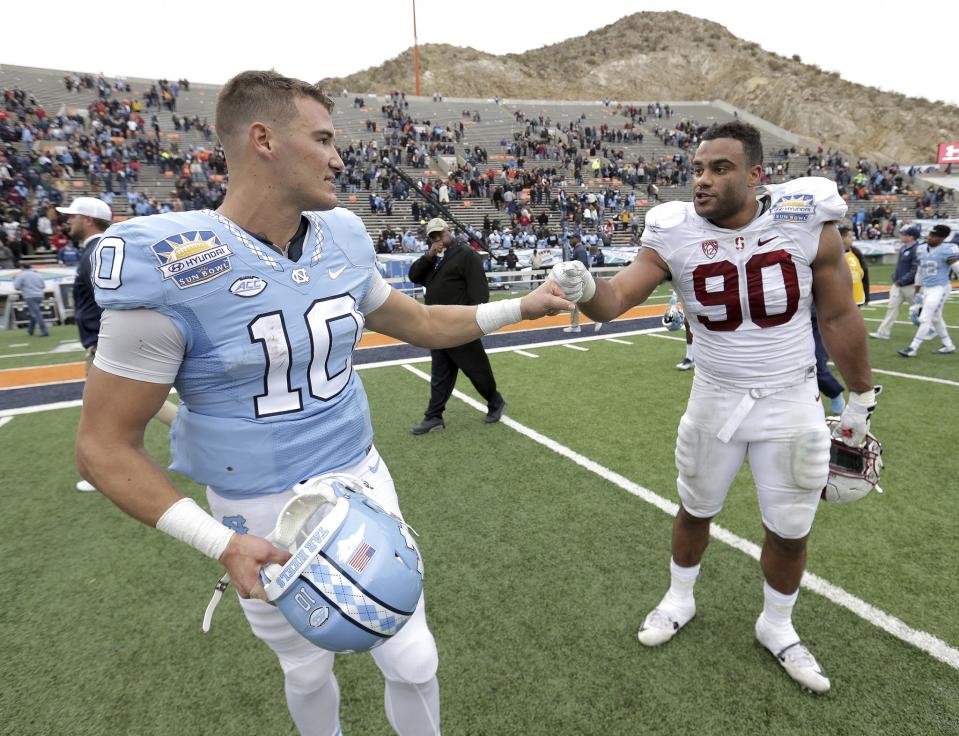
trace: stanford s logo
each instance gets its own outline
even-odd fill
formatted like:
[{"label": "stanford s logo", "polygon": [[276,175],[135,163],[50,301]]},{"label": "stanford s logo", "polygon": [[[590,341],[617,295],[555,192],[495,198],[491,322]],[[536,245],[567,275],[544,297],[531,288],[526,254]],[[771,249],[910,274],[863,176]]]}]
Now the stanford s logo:
[{"label": "stanford s logo", "polygon": [[737,236],[735,239],[735,247],[737,251],[742,251],[745,247],[745,238],[741,236]]},{"label": "stanford s logo", "polygon": [[704,240],[701,245],[703,254],[708,258],[713,258],[718,251],[718,241],[714,240]]},{"label": "stanford s logo", "polygon": [[310,278],[305,268],[297,268],[292,271],[291,276],[293,281],[298,284],[304,284],[309,282]]}]

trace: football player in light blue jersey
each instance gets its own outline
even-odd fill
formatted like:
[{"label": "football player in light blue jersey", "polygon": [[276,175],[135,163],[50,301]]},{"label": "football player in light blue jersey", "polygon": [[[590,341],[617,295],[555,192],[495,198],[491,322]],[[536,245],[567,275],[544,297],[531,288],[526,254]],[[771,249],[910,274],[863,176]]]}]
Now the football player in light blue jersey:
[{"label": "football player in light blue jersey", "polygon": [[956,347],[949,335],[943,315],[944,305],[951,291],[950,274],[953,270],[959,277],[959,245],[953,242],[944,243],[945,238],[950,235],[951,230],[948,226],[940,224],[932,227],[925,243],[917,248],[916,255],[918,266],[916,277],[917,286],[921,288],[922,307],[919,318],[919,327],[910,345],[897,353],[904,357],[914,357],[923,341],[931,338],[936,333],[942,341],[942,346],[933,352],[940,354],[951,354],[956,352]]},{"label": "football player in light blue jersey", "polygon": [[[573,308],[551,281],[524,298],[474,306],[424,306],[388,286],[376,269],[373,245],[360,219],[338,206],[334,182],[343,165],[334,145],[333,102],[314,86],[271,72],[243,72],[225,84],[217,103],[216,126],[230,169],[230,189],[220,209],[136,218],[110,228],[98,244],[93,268],[98,302],[104,307],[97,357],[87,380],[77,444],[77,461],[82,474],[124,511],[222,562],[240,594],[243,610],[255,634],[276,652],[285,676],[285,693],[292,718],[301,734],[332,736],[339,733],[339,690],[332,672],[333,654],[315,646],[291,627],[279,610],[266,603],[258,575],[262,565],[285,562],[290,554],[265,540],[297,482],[333,471],[347,472],[369,483],[374,500],[393,514],[400,514],[392,478],[373,445],[369,406],[351,357],[365,327],[429,349],[456,346],[513,322]],[[440,733],[436,645],[426,623],[422,596],[407,626],[372,652],[386,680],[385,699],[388,720],[399,735]],[[181,494],[143,448],[144,427],[174,385],[183,401],[172,432],[173,468],[206,485],[212,516]]]}]

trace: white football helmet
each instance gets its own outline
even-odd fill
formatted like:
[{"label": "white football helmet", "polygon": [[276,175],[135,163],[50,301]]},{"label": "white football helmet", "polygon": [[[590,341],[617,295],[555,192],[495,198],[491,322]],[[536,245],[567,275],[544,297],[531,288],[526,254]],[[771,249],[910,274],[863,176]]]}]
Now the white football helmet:
[{"label": "white football helmet", "polygon": [[[863,498],[873,490],[882,493],[882,489],[878,485],[881,469],[883,465],[881,456],[882,448],[880,441],[871,433],[867,433],[863,445],[859,447],[849,446],[840,439],[833,437],[830,451],[829,475],[821,496],[824,501],[835,503],[849,503]],[[825,418],[831,432],[839,428],[840,417],[833,416]]]},{"label": "white football helmet", "polygon": [[678,331],[683,327],[685,318],[682,309],[677,305],[670,305],[665,312],[662,318],[663,325],[670,331]]}]

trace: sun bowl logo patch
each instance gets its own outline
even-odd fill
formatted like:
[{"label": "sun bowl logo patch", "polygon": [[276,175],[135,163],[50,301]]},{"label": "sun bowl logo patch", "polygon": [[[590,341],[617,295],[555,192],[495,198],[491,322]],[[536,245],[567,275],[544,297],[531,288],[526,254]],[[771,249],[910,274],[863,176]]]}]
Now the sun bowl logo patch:
[{"label": "sun bowl logo patch", "polygon": [[233,294],[237,296],[247,298],[255,296],[263,292],[269,284],[261,278],[254,276],[243,276],[234,281],[228,290]]},{"label": "sun bowl logo patch", "polygon": [[172,279],[178,288],[183,289],[198,285],[209,281],[232,270],[229,256],[233,255],[228,246],[222,243],[213,231],[200,230],[186,232],[171,236],[154,244],[151,247],[160,264],[158,268],[165,280]]},{"label": "sun bowl logo patch", "polygon": [[776,202],[771,211],[775,220],[803,222],[807,221],[815,212],[814,196],[807,194],[796,194],[794,195],[787,195],[781,198]]},{"label": "sun bowl logo patch", "polygon": [[708,258],[713,258],[718,251],[718,241],[714,240],[704,240],[701,245],[703,254]]}]

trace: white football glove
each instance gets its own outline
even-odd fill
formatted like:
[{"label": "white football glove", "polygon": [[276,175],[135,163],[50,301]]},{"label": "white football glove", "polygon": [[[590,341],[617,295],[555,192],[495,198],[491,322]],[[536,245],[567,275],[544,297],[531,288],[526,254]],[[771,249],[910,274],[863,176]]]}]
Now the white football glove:
[{"label": "white football glove", "polygon": [[585,266],[579,261],[568,261],[554,265],[549,274],[548,278],[559,285],[563,289],[565,297],[570,301],[578,303],[587,302],[593,298],[596,288],[594,279]]},{"label": "white football glove", "polygon": [[870,427],[870,418],[876,407],[876,398],[882,389],[880,385],[868,391],[860,393],[850,392],[848,402],[841,415],[839,424],[833,431],[833,435],[847,445],[855,447],[862,447]]}]

